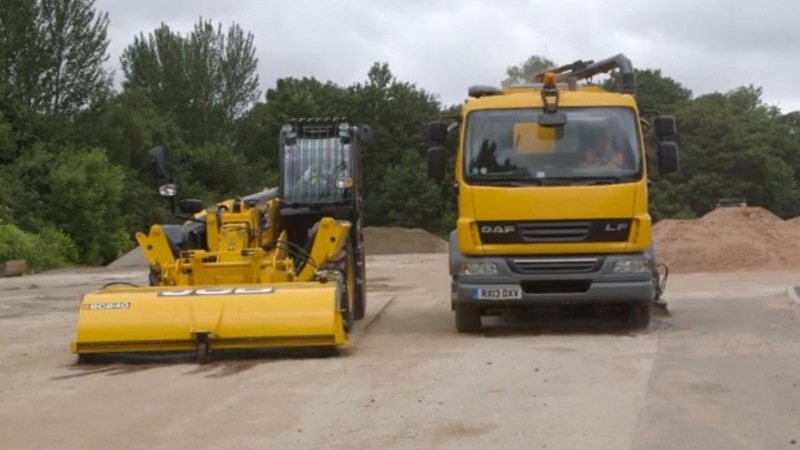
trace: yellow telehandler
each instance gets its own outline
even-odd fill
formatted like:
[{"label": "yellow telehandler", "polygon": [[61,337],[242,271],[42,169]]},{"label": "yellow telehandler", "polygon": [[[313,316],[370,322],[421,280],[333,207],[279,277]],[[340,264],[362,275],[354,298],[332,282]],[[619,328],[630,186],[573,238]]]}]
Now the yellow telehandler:
[{"label": "yellow telehandler", "polygon": [[354,125],[345,118],[292,119],[280,132],[280,186],[240,198],[230,199],[207,207],[196,199],[177,199],[183,189],[176,172],[168,168],[165,150],[158,146],[149,152],[151,171],[161,196],[170,198],[175,216],[187,221],[182,225],[153,225],[148,234],[139,233],[135,236],[150,265],[149,286],[107,286],[86,295],[81,299],[76,339],[70,347],[82,362],[92,355],[195,352],[200,363],[208,362],[214,351],[285,347],[338,347],[346,344],[354,322],[364,317],[366,304],[365,259],[362,228],[363,190],[360,147],[372,141],[370,125]]}]

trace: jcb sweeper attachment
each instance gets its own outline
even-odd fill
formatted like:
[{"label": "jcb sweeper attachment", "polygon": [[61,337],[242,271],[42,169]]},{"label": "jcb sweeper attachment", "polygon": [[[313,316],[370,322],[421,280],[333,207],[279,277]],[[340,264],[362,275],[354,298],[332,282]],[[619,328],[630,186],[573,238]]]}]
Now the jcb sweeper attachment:
[{"label": "jcb sweeper attachment", "polygon": [[196,351],[200,362],[205,362],[213,350],[238,350],[283,347],[333,347],[348,344],[343,317],[340,310],[341,293],[336,280],[325,282],[283,283],[270,287],[262,285],[225,285],[181,287],[116,287],[103,289],[85,296],[82,301],[79,314],[77,340],[72,343],[72,351],[81,355],[179,352]]}]

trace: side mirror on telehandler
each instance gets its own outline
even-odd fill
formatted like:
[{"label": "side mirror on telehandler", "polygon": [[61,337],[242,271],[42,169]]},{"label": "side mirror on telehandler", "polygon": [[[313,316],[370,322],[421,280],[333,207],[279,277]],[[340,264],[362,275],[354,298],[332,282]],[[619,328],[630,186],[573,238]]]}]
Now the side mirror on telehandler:
[{"label": "side mirror on telehandler", "polygon": [[162,147],[158,146],[150,150],[148,154],[151,178],[158,189],[159,195],[166,197],[175,197],[180,194],[178,185],[174,183],[166,160],[166,150]]},{"label": "side mirror on telehandler", "polygon": [[165,148],[159,146],[154,148],[149,151],[149,159],[151,176],[156,185],[160,186],[164,181],[168,181],[170,177],[167,167]]},{"label": "side mirror on telehandler", "polygon": [[173,215],[181,219],[196,221],[193,216],[204,209],[202,202],[198,200],[189,199],[185,200],[180,200],[176,205],[176,198],[181,195],[181,185],[179,179],[170,169],[167,163],[166,152],[163,147],[159,146],[151,149],[148,154],[149,163],[151,176],[160,196],[169,198],[170,203]]},{"label": "side mirror on telehandler", "polygon": [[364,146],[371,146],[373,142],[373,137],[372,130],[371,126],[366,124],[361,124],[358,131],[359,135],[359,139]]}]

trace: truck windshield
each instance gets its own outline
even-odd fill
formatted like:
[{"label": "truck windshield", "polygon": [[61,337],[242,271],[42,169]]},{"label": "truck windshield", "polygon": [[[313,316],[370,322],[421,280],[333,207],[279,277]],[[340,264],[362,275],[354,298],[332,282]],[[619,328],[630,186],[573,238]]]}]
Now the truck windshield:
[{"label": "truck windshield", "polygon": [[284,144],[284,158],[283,179],[284,199],[289,202],[313,203],[339,201],[347,199],[349,190],[337,188],[337,180],[344,177],[351,177],[350,144],[342,144],[339,137],[314,139],[310,138],[297,138],[290,144]]},{"label": "truck windshield", "polygon": [[568,122],[563,128],[556,129],[540,127],[536,122],[540,109],[487,110],[471,112],[467,119],[464,147],[464,179],[469,182],[494,182],[531,180],[541,184],[550,179],[578,182],[609,180],[616,182],[639,180],[642,175],[642,152],[639,137],[639,122],[633,109],[624,107],[593,107],[581,108],[561,107],[560,111],[566,114]]}]

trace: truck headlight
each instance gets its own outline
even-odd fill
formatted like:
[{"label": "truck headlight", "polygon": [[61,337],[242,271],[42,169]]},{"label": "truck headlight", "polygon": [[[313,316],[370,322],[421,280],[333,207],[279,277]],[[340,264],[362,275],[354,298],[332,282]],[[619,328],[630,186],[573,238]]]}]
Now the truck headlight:
[{"label": "truck headlight", "polygon": [[644,258],[626,258],[615,261],[613,268],[614,273],[638,273],[650,271],[650,263],[648,259]]},{"label": "truck headlight", "polygon": [[461,274],[468,275],[493,275],[497,274],[497,265],[492,262],[462,262],[460,269]]}]

